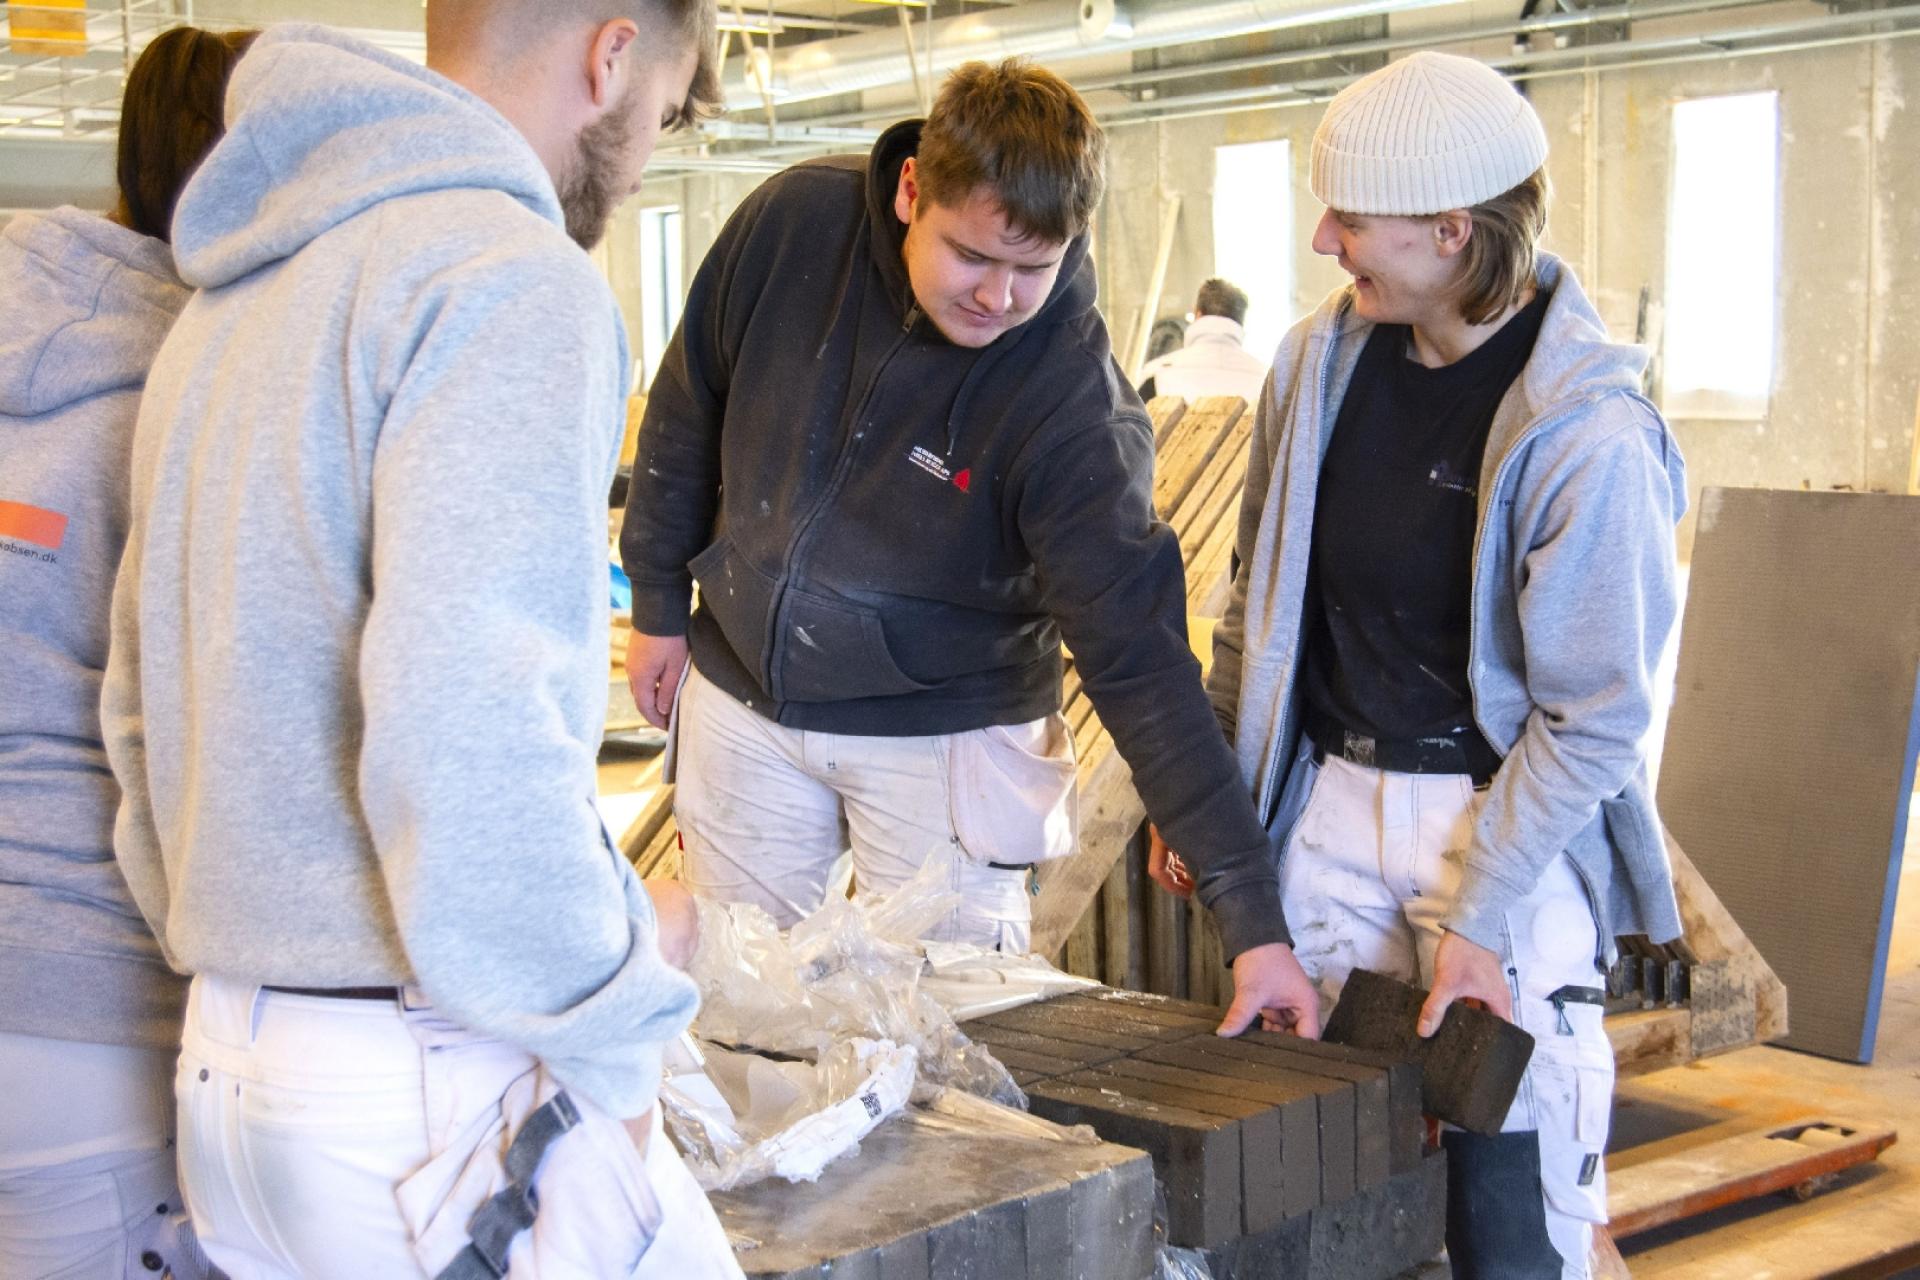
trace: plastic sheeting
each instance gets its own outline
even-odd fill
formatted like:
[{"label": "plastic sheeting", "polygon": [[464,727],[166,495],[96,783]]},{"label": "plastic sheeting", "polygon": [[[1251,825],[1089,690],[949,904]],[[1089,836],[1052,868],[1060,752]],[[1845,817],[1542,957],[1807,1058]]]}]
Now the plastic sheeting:
[{"label": "plastic sheeting", "polygon": [[765,911],[751,905],[698,901],[702,941],[689,969],[704,998],[693,1032],[667,1059],[661,1101],[667,1128],[703,1187],[728,1190],[771,1176],[811,1181],[875,1127],[914,1104],[914,1121],[1042,1141],[1096,1141],[1090,1130],[1066,1131],[1024,1113],[1025,1098],[1001,1063],[959,1029],[954,1016],[973,1016],[1093,984],[1064,974],[1037,957],[1005,955],[960,943],[924,942],[919,937],[949,915],[958,903],[943,866],[932,864],[890,896],[836,896],[784,934]]}]

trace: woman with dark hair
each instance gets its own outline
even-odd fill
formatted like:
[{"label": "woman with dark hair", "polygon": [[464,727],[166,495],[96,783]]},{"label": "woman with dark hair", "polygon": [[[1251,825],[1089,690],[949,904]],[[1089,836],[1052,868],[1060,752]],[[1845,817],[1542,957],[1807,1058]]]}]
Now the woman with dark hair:
[{"label": "woman with dark hair", "polygon": [[118,147],[119,200],[106,217],[69,207],[13,219],[0,234],[0,578],[0,873],[0,1173],[0,1278],[202,1276],[205,1265],[183,1226],[173,1152],[172,1075],[179,1044],[186,982],[170,970],[114,864],[112,836],[118,795],[102,746],[98,704],[107,648],[109,599],[127,530],[129,441],[150,362],[190,293],[175,275],[167,234],[174,202],[191,171],[221,132],[224,86],[250,35],[169,29],[147,47],[128,75]]},{"label": "woman with dark hair", "polygon": [[[1448,1133],[1448,1245],[1454,1276],[1474,1280],[1586,1280],[1592,1226],[1606,1222],[1604,1153],[1613,1075],[1601,987],[1617,934],[1675,938],[1681,927],[1645,765],[1656,669],[1677,612],[1674,525],[1685,505],[1683,462],[1660,414],[1639,392],[1645,352],[1613,342],[1570,268],[1538,247],[1546,223],[1546,135],[1530,104],[1490,68],[1465,58],[1422,51],[1363,78],[1333,99],[1312,143],[1311,188],[1327,207],[1312,242],[1353,277],[1283,341],[1258,413],[1238,538],[1242,566],[1216,639],[1209,690],[1269,829],[1297,957],[1329,1005],[1356,967],[1431,987],[1419,1031],[1432,1034],[1452,1000],[1474,1000],[1531,1032],[1537,1047],[1500,1134]],[[1159,844],[1149,869],[1164,886],[1185,889],[1179,865]]]}]

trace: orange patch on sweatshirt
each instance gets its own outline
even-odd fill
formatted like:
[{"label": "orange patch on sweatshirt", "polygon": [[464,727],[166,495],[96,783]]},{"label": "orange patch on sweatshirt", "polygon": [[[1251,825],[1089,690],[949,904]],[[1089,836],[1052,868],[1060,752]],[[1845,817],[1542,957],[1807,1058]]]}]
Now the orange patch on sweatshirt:
[{"label": "orange patch on sweatshirt", "polygon": [[21,503],[0,501],[0,537],[9,537],[36,544],[51,550],[60,549],[69,518],[63,514]]}]

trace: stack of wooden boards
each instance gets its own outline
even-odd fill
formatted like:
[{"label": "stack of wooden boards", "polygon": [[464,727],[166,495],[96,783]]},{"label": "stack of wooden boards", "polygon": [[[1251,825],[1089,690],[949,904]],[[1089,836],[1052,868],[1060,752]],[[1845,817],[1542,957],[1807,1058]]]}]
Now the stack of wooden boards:
[{"label": "stack of wooden boards", "polygon": [[1440,1160],[1425,1156],[1420,1068],[1382,1054],[1255,1031],[1229,1041],[1215,1035],[1223,1010],[1134,992],[1099,989],[968,1020],[962,1029],[1002,1060],[1029,1095],[1032,1112],[1060,1124],[1088,1124],[1104,1139],[1149,1151],[1165,1193],[1169,1244],[1204,1250],[1216,1277],[1296,1276],[1383,1277],[1437,1254],[1443,1227],[1444,1176]]},{"label": "stack of wooden boards", "polygon": [[[1244,402],[1236,397],[1206,398],[1189,405],[1178,397],[1158,397],[1149,406],[1156,442],[1154,507],[1178,535],[1188,581],[1188,613],[1216,617],[1224,608],[1252,422]],[[1047,868],[1035,906],[1034,951],[1055,955],[1144,822],[1144,809],[1132,787],[1130,771],[1118,756],[1069,663],[1063,690],[1063,710],[1073,731],[1079,763],[1081,853]],[[641,875],[675,875],[679,866],[677,832],[672,816],[672,787],[655,782],[657,790],[619,840]],[[631,707],[631,698],[614,697],[615,706]]]}]

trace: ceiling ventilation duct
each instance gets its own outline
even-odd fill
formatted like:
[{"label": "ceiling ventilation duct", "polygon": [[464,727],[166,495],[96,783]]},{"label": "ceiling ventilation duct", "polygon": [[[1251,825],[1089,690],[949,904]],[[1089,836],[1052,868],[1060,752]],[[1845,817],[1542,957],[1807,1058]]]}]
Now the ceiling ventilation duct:
[{"label": "ceiling ventilation duct", "polygon": [[[1457,0],[1038,0],[934,21],[932,64],[936,76],[970,60],[1025,56],[1048,61],[1158,47],[1424,8]],[[779,47],[761,67],[777,103],[797,102],[911,82],[913,76],[900,30],[881,29],[868,33]],[[729,109],[753,109],[762,106],[764,80],[748,78],[746,57],[734,57],[725,70],[725,93]],[[915,24],[914,37],[921,58],[925,58],[926,24]]]}]

